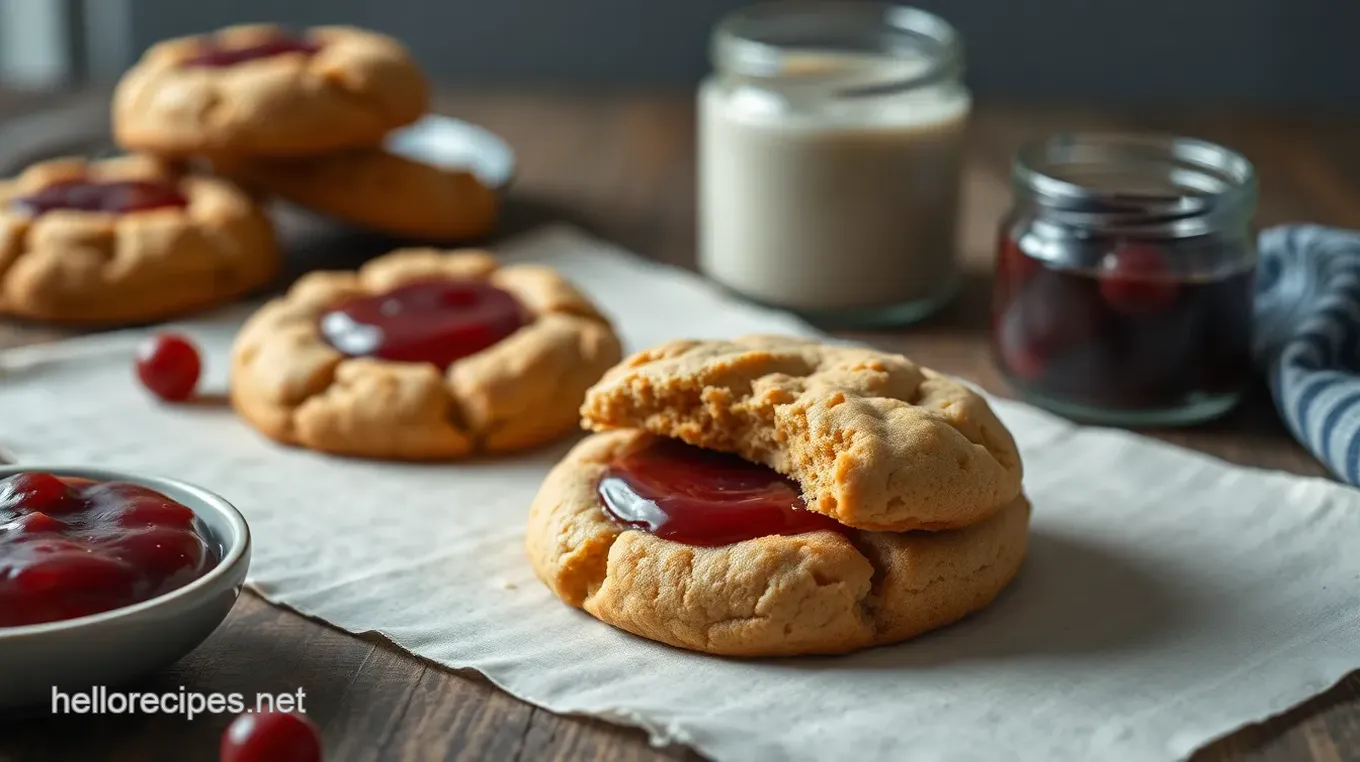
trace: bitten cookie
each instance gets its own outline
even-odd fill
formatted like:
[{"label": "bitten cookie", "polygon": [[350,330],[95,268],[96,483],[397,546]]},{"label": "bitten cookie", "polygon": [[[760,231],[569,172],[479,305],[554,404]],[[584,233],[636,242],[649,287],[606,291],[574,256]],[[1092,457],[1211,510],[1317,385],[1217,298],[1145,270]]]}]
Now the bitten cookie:
[{"label": "bitten cookie", "polygon": [[551,471],[531,507],[526,539],[528,555],[538,576],[565,602],[627,632],[682,648],[722,655],[761,656],[840,653],[900,641],[952,622],[989,604],[1015,575],[1025,555],[1030,507],[1024,496],[1015,496],[984,520],[966,528],[941,532],[881,533],[846,528],[771,535],[710,547],[688,544],[624,526],[604,511],[600,484],[611,464],[628,452],[647,446],[653,438],[643,432],[626,430],[593,435],[579,444]]},{"label": "bitten cookie", "polygon": [[113,97],[113,127],[116,140],[127,148],[171,155],[303,156],[378,144],[386,132],[416,120],[427,108],[428,88],[425,79],[402,45],[385,35],[350,27],[315,27],[295,36],[271,25],[229,27],[214,34],[173,39],[153,45],[119,83]]},{"label": "bitten cookie", "polygon": [[620,345],[608,322],[589,301],[551,268],[527,265],[502,267],[487,253],[400,250],[371,261],[357,272],[316,272],[303,277],[282,297],[267,304],[244,324],[233,346],[230,396],[237,413],[274,440],[336,454],[392,459],[429,460],[457,458],[479,450],[496,453],[532,447],[573,431],[583,394],[620,355]]},{"label": "bitten cookie", "polygon": [[12,180],[0,180],[0,313],[47,321],[98,324],[153,321],[232,300],[269,282],[280,262],[270,223],[249,196],[227,181],[212,177],[184,175],[154,159],[134,156],[93,162],[75,158],[37,163]]},{"label": "bitten cookie", "polygon": [[886,531],[936,530],[970,525],[1013,503],[1020,493],[1022,468],[1014,440],[982,398],[961,384],[896,355],[868,349],[830,346],[807,340],[768,336],[748,336],[729,341],[675,341],[637,353],[609,372],[588,394],[582,412],[586,427],[596,430],[637,428],[767,465],[800,484],[807,507],[855,528]]},{"label": "bitten cookie", "polygon": [[475,239],[485,235],[494,223],[499,203],[497,193],[484,185],[469,171],[445,169],[407,159],[378,148],[361,148],[318,157],[268,160],[238,159],[215,162],[216,169],[231,177],[327,215],[366,228],[405,237],[443,241]]}]

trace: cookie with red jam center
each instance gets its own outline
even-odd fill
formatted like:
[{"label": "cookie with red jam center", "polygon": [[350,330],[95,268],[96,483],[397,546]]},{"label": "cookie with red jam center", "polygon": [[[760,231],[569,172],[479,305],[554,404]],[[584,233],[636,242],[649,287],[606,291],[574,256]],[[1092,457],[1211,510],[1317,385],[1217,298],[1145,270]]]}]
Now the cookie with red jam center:
[{"label": "cookie with red jam center", "polygon": [[765,465],[631,429],[594,434],[575,447],[548,475],[532,505],[525,539],[529,558],[539,578],[565,602],[630,633],[681,648],[728,656],[774,656],[839,653],[900,641],[953,622],[989,604],[1015,575],[1025,556],[1030,505],[1021,495],[973,524],[952,530],[891,532],[858,530],[808,508],[799,486]]},{"label": "cookie with red jam center", "polygon": [[339,150],[378,145],[387,132],[419,119],[429,105],[427,81],[403,46],[388,36],[359,28],[330,26],[291,31],[269,25],[228,27],[212,34],[171,39],[152,46],[118,83],[113,98],[113,129],[116,140],[126,148],[174,156],[194,155],[268,157],[316,156]]},{"label": "cookie with red jam center", "polygon": [[767,466],[797,482],[809,509],[859,529],[885,531],[936,530],[969,526],[1008,505],[1020,494],[1022,467],[1015,441],[984,399],[965,385],[895,354],[859,347],[835,346],[793,337],[748,336],[727,340],[676,340],[638,353],[610,371],[588,394],[581,413],[587,428],[599,431],[636,428]]},{"label": "cookie with red jam center", "polygon": [[567,281],[550,268],[522,265],[502,267],[486,252],[408,249],[377,258],[356,272],[313,273],[298,281],[285,296],[268,304],[244,324],[233,349],[231,399],[239,414],[263,433],[280,442],[338,454],[388,459],[437,460],[525,449],[553,440],[575,429],[583,393],[620,357],[620,345],[607,320]]},{"label": "cookie with red jam center", "polygon": [[12,179],[0,180],[0,313],[47,321],[92,324],[118,324],[156,321],[233,300],[266,284],[278,270],[279,257],[270,222],[252,198],[228,180],[185,173],[161,161],[146,156],[129,156],[106,160],[60,159],[34,164]]}]

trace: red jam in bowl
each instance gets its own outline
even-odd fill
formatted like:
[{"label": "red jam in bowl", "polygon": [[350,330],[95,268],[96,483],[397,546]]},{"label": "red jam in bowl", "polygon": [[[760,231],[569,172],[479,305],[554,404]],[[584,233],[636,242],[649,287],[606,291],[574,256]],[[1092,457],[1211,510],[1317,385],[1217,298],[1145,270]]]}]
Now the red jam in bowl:
[{"label": "red jam in bowl", "polygon": [[207,42],[198,53],[183,62],[185,66],[216,68],[224,68],[245,62],[288,54],[297,53],[310,56],[319,51],[321,46],[312,40],[281,33],[251,45],[238,47],[222,47],[218,41]]},{"label": "red jam in bowl", "polygon": [[527,323],[527,312],[510,294],[483,281],[451,279],[410,283],[383,294],[353,300],[324,313],[319,324],[322,335],[331,346],[350,356],[370,357],[399,362],[423,362],[446,368],[457,360],[487,348],[509,336]]},{"label": "red jam in bowl", "polygon": [[21,212],[35,216],[59,209],[122,214],[164,208],[184,208],[188,201],[172,184],[151,180],[136,180],[101,182],[86,180],[73,180],[50,185],[33,194],[12,199],[9,205]]},{"label": "red jam in bowl", "polygon": [[793,535],[824,530],[844,532],[846,527],[826,516],[807,510],[796,484],[769,468],[746,461],[732,455],[705,450],[673,440],[658,439],[612,463],[599,482],[598,491],[607,514],[619,523],[677,542],[698,546],[719,546],[771,535]]},{"label": "red jam in bowl", "polygon": [[121,482],[103,483],[28,471],[0,480],[0,627],[29,625],[71,619],[132,605],[175,590],[202,576],[219,561],[195,526],[193,510],[149,488]]}]

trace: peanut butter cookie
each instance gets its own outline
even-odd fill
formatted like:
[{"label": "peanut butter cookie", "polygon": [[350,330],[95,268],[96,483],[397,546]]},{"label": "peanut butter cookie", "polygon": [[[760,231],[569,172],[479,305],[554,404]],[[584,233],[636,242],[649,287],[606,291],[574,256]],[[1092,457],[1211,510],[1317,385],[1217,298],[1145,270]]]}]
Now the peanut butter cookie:
[{"label": "peanut butter cookie", "polygon": [[358,226],[404,237],[441,241],[468,240],[484,236],[495,222],[499,201],[497,193],[483,185],[472,172],[437,167],[408,159],[378,148],[360,148],[324,156],[289,159],[240,159],[215,162],[215,168],[231,177],[327,215]]},{"label": "peanut butter cookie", "polygon": [[93,162],[73,158],[37,163],[12,180],[0,180],[0,313],[48,321],[96,324],[148,322],[226,302],[266,284],[277,271],[280,260],[269,221],[249,196],[229,182],[216,178],[183,174],[152,158],[133,156]]},{"label": "peanut butter cookie", "polygon": [[388,131],[416,120],[427,109],[428,85],[416,65],[399,42],[378,33],[350,27],[315,27],[295,36],[271,25],[229,27],[214,34],[173,39],[153,45],[120,82],[114,92],[112,117],[115,139],[127,148],[169,155],[303,156],[320,154],[339,149],[377,145]]},{"label": "peanut butter cookie", "polygon": [[582,412],[586,427],[596,430],[637,428],[769,466],[800,484],[807,507],[854,528],[883,531],[936,530],[970,525],[1013,503],[1020,493],[1022,470],[1014,440],[981,397],[952,379],[916,365],[901,356],[868,349],[831,346],[807,340],[769,336],[750,336],[728,341],[675,341],[635,354],[608,373],[588,394]]},{"label": "peanut butter cookie", "polygon": [[[988,605],[1015,575],[1025,555],[1030,507],[1024,496],[1014,496],[990,516],[966,528],[939,532],[884,533],[855,530],[804,510],[784,511],[785,517],[804,514],[827,523],[819,527],[802,518],[771,533],[732,522],[733,514],[750,514],[752,502],[771,494],[748,475],[726,465],[685,467],[673,484],[681,498],[700,499],[692,474],[703,472],[728,481],[710,493],[728,501],[694,525],[697,513],[671,512],[667,519],[639,513],[651,529],[636,529],[605,508],[618,486],[610,482],[617,464],[656,444],[652,436],[634,429],[595,434],[577,445],[550,473],[531,507],[526,540],[528,555],[538,576],[561,600],[627,632],[682,648],[736,657],[839,653],[900,641],[952,622]],[[736,540],[725,544],[684,542],[695,537]],[[660,509],[665,498],[653,494],[652,511]],[[646,491],[649,476],[644,474],[634,487]],[[750,519],[746,521],[769,526],[770,517]]]},{"label": "peanut butter cookie", "polygon": [[407,249],[375,259],[356,272],[316,272],[303,277],[284,296],[269,303],[247,321],[234,341],[230,397],[239,414],[263,433],[280,442],[338,454],[391,459],[432,460],[456,458],[476,451],[503,452],[531,447],[573,431],[583,394],[620,355],[620,345],[606,319],[571,285],[550,268],[526,265],[502,267],[486,252]]}]

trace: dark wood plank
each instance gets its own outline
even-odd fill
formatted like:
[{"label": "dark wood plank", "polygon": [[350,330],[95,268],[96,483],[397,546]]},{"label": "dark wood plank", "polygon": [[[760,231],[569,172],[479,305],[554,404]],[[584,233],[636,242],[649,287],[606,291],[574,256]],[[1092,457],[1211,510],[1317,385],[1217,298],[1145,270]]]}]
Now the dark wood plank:
[{"label": "dark wood plank", "polygon": [[[305,690],[308,714],[321,725],[333,762],[388,760],[603,760],[610,762],[699,758],[685,749],[652,749],[641,732],[587,719],[557,716],[510,698],[476,675],[456,674],[406,655],[384,642],[354,637],[245,595],[221,629],[191,656],[146,683],[146,689],[257,693]],[[1008,159],[1024,140],[1065,129],[1152,129],[1190,133],[1238,147],[1257,163],[1263,180],[1259,220],[1263,225],[1303,219],[1360,227],[1360,116],[1234,112],[1215,110],[1092,109],[1001,104],[982,107],[972,129],[961,245],[970,276],[960,298],[935,319],[906,331],[848,334],[882,347],[910,354],[927,365],[971,378],[998,394],[1008,391],[991,362],[986,345],[991,249],[995,224],[1009,203]],[[506,234],[554,220],[570,220],[645,256],[686,267],[694,264],[694,117],[690,95],[463,92],[442,95],[439,110],[481,123],[507,138],[518,150],[521,168],[503,220]],[[43,717],[0,721],[0,762],[85,760],[212,760],[226,717]],[[1324,694],[1269,721],[1243,729],[1199,751],[1195,762],[1360,761],[1360,673],[1352,675]],[[1322,476],[1324,469],[1285,432],[1263,390],[1258,390],[1238,412],[1210,426],[1148,434],[1248,465]],[[105,141],[101,97],[0,94],[0,138],[19,112],[64,105],[63,129],[48,143],[53,151],[100,150]],[[289,218],[290,235],[313,236],[318,259],[297,263],[349,264],[391,243],[377,237],[360,237]],[[69,332],[0,321],[0,347],[52,340]],[[34,158],[33,142],[0,144],[0,166]]]}]

